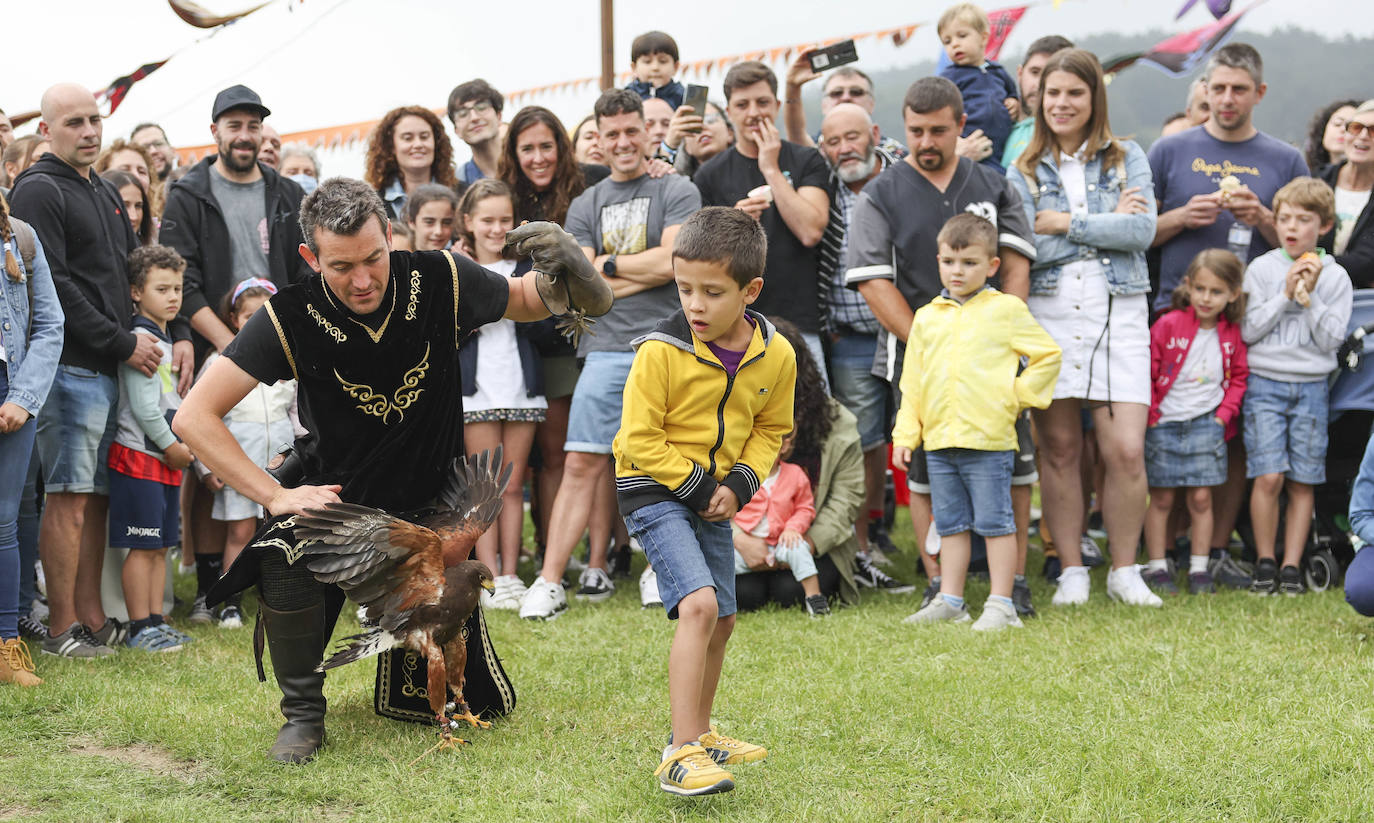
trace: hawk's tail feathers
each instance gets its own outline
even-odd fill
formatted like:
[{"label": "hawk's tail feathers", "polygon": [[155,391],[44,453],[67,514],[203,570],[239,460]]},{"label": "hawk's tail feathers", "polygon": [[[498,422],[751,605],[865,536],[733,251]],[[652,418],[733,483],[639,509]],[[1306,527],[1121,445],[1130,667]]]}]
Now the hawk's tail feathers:
[{"label": "hawk's tail feathers", "polygon": [[375,655],[401,645],[402,639],[379,627],[366,632],[344,638],[336,648],[335,653],[317,667],[315,671],[324,671]]}]

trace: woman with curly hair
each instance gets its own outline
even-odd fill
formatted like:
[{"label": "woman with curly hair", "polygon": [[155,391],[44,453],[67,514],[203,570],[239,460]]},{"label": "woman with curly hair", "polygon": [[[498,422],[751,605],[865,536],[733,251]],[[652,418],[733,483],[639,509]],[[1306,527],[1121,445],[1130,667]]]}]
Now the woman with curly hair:
[{"label": "woman with curly hair", "polygon": [[1316,113],[1309,125],[1308,134],[1304,147],[1304,155],[1310,170],[1314,176],[1319,176],[1328,167],[1344,160],[1345,126],[1360,104],[1358,100],[1337,100],[1327,105]]},{"label": "woman with curly hair", "polygon": [[117,137],[100,155],[95,165],[96,173],[101,174],[112,169],[125,172],[137,179],[146,196],[150,219],[155,222],[161,215],[164,201],[162,186],[153,184],[155,164],[149,149]]},{"label": "woman with curly hair", "polygon": [[[864,459],[856,417],[828,394],[817,365],[799,330],[789,322],[772,316],[768,319],[793,346],[797,362],[794,407],[793,451],[788,461],[801,467],[811,484],[816,512],[810,526],[802,536],[814,556],[822,594],[851,606],[859,601],[854,577],[857,540],[853,524],[865,497]],[[736,595],[739,611],[755,610],[771,602],[787,607],[803,602],[803,590],[790,571],[770,564],[764,539],[735,529],[735,548],[751,570],[736,577]]]},{"label": "woman with curly hair", "polygon": [[452,146],[437,115],[419,105],[391,109],[378,123],[371,135],[366,155],[364,180],[382,196],[390,219],[404,219],[407,196],[418,186],[430,183],[436,183],[456,190],[457,182],[453,166]]}]

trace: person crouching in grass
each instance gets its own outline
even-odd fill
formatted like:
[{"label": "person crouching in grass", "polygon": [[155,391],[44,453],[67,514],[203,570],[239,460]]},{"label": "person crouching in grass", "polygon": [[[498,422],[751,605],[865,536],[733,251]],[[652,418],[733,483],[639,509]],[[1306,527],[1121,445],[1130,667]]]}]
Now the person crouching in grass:
[{"label": "person crouching in grass", "polygon": [[166,324],[177,315],[182,303],[182,278],[187,262],[173,250],[162,245],[135,249],[129,256],[129,276],[136,313],[132,323],[132,333],[152,336],[161,350],[161,361],[151,377],[124,363],[119,368],[120,391],[117,429],[108,457],[110,488],[110,546],[129,550],[122,569],[122,581],[130,624],[126,645],[149,652],[177,652],[191,637],[168,626],[160,612],[164,596],[166,551],[179,541],[179,493],[182,472],[194,459],[188,447],[174,436],[169,423],[180,403],[172,368],[172,346]]},{"label": "person crouching in grass", "polygon": [[658,576],[659,592],[668,617],[678,621],[669,656],[669,701],[673,735],[655,772],[662,791],[690,797],[733,789],[733,776],[722,767],[764,759],[765,748],[718,734],[709,723],[727,643],[735,622],[735,574],[731,519],[750,500],[777,459],[782,439],[792,429],[796,363],[793,348],[763,316],[747,309],[761,294],[767,239],[757,221],[735,208],[713,207],[700,210],[684,223],[674,245],[672,260],[682,311],[665,318],[653,332],[635,341],[636,352],[625,389],[621,428],[613,443],[619,505],[631,533],[639,540]]},{"label": "person crouching in grass", "polygon": [[[986,285],[999,266],[997,231],[988,220],[966,212],[949,220],[938,234],[938,263],[943,292],[915,314],[907,344],[901,381],[902,400],[893,434],[893,463],[904,472],[915,448],[924,444],[936,527],[941,538],[941,594],[904,622],[970,621],[962,593],[970,557],[970,529],[985,537],[992,590],[974,630],[991,630],[1022,626],[1011,599],[1017,550],[1010,489],[1017,444],[1015,418],[1028,407],[1048,408],[1059,371],[1062,350],[1032,316],[1023,301]],[[1029,361],[1018,375],[1021,358]]]}]

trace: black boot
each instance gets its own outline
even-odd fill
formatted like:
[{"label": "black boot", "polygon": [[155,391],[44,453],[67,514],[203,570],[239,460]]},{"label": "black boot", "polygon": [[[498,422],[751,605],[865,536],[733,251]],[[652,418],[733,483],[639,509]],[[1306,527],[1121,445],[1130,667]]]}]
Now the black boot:
[{"label": "black boot", "polygon": [[272,760],[289,763],[308,762],[324,744],[326,703],[322,690],[326,674],[314,670],[320,663],[332,629],[328,606],[324,602],[296,611],[275,611],[260,601],[259,606],[276,679],[283,694],[280,706],[286,720],[269,752]]}]

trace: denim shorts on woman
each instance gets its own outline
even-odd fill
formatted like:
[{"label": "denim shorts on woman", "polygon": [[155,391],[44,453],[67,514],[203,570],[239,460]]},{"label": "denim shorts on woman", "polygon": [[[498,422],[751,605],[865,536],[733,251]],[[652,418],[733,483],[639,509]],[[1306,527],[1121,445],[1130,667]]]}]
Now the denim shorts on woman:
[{"label": "denim shorts on woman", "polygon": [[708,522],[677,501],[664,501],[642,507],[625,516],[627,528],[643,547],[648,561],[656,573],[660,596],[669,619],[677,619],[679,602],[692,592],[709,587],[714,589],[720,618],[736,613],[735,582],[735,557],[730,521]]},{"label": "denim shorts on woman", "polygon": [[994,452],[969,449],[951,448],[926,452],[926,463],[930,481],[932,509],[937,532],[943,537],[971,530],[984,537],[996,537],[1014,534],[1016,530],[1010,494],[1012,472],[1016,454],[1014,450]]},{"label": "denim shorts on woman", "polygon": [[1253,374],[1249,375],[1243,408],[1243,431],[1247,460],[1247,478],[1253,478],[1268,474],[1283,473],[1288,479],[1310,485],[1325,483],[1325,464],[1328,442],[1328,390],[1325,380],[1302,383],[1294,383],[1270,380]]},{"label": "denim shorts on woman", "polygon": [[107,459],[116,428],[119,391],[116,378],[88,369],[63,364],[58,366],[51,389],[37,420],[37,445],[44,473],[44,488],[48,492],[108,494]]},{"label": "denim shorts on woman", "polygon": [[1145,441],[1145,457],[1149,487],[1160,488],[1211,487],[1225,483],[1228,467],[1225,428],[1217,422],[1213,413],[1208,413],[1186,421],[1162,422],[1147,429]]},{"label": "denim shorts on woman", "polygon": [[634,357],[634,352],[592,352],[587,355],[572,397],[565,447],[566,451],[609,455],[621,422],[624,389]]}]

